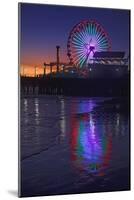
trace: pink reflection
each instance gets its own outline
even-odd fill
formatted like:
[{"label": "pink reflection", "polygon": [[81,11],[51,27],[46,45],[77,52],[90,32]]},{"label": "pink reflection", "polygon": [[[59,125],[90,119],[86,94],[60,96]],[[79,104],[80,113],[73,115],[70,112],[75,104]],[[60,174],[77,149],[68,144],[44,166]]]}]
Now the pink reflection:
[{"label": "pink reflection", "polygon": [[87,172],[96,174],[100,176],[104,175],[105,171],[106,167],[107,169],[109,164],[111,153],[112,143],[111,136],[106,136],[102,133],[108,131],[108,127],[104,126],[100,126],[104,128],[102,128],[98,127],[96,123],[96,116],[91,113],[87,115],[83,114],[80,118],[77,117],[72,119],[72,131],[71,146],[71,150],[72,160],[73,166],[79,170],[86,170]]}]

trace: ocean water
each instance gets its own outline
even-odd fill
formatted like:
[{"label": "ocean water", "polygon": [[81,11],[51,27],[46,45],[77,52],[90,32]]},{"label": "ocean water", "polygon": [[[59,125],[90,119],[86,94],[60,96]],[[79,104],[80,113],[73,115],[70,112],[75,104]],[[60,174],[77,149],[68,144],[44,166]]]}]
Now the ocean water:
[{"label": "ocean water", "polygon": [[107,100],[111,98],[87,98],[79,97],[47,96],[39,96],[37,97],[23,97],[21,100],[21,130],[20,134],[21,142],[21,195],[24,196],[50,195],[59,194],[81,193],[88,192],[97,192],[123,190],[129,190],[130,186],[129,157],[129,115],[120,108],[120,103],[117,104],[113,110],[108,106],[107,108]]}]

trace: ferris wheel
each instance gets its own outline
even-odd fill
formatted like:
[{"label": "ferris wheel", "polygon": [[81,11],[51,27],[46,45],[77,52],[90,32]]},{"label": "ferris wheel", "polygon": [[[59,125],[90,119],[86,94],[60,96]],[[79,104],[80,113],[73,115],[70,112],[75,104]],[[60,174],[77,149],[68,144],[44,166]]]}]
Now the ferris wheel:
[{"label": "ferris wheel", "polygon": [[69,35],[67,45],[67,54],[71,63],[81,68],[82,67],[90,63],[92,59],[95,52],[98,51],[109,51],[111,48],[111,42],[107,32],[104,29],[99,23],[94,20],[84,20],[74,26]]}]

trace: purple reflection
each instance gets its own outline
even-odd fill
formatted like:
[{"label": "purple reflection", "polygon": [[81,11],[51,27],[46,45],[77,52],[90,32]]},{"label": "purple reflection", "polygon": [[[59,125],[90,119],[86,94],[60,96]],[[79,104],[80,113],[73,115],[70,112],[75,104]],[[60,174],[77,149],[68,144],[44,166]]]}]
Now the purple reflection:
[{"label": "purple reflection", "polygon": [[85,122],[86,121],[81,121],[80,123],[79,130],[78,147],[77,151],[79,159],[81,156],[82,160],[82,163],[81,164],[88,170],[96,171],[96,168],[102,163],[103,151],[102,147],[97,134],[94,122],[92,116],[92,114],[90,114],[89,121]]},{"label": "purple reflection", "polygon": [[87,115],[87,113],[85,114],[83,113],[80,118],[73,119],[73,122],[72,127],[73,125],[72,134],[72,159],[74,166],[80,170],[85,170],[90,173],[94,173],[98,175],[104,175],[103,171],[108,165],[111,153],[111,141],[110,137],[107,137],[102,134],[105,132],[106,127],[102,125],[103,129],[102,130],[97,127],[96,122],[96,116],[91,113]]}]

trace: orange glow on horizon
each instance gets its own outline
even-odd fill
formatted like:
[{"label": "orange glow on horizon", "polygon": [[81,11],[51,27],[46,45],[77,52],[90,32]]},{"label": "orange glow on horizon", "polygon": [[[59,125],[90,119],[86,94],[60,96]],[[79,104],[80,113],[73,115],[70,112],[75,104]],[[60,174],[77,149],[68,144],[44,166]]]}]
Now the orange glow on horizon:
[{"label": "orange glow on horizon", "polygon": [[[36,76],[41,75],[45,74],[44,73],[44,66],[29,65],[21,65],[20,68],[20,74],[21,76],[34,77],[36,74]],[[49,74],[50,72],[50,66],[46,66],[46,74]],[[56,72],[57,71],[57,67],[56,65],[52,67],[52,72]],[[62,70],[62,68],[60,65],[60,70]]]}]

